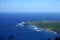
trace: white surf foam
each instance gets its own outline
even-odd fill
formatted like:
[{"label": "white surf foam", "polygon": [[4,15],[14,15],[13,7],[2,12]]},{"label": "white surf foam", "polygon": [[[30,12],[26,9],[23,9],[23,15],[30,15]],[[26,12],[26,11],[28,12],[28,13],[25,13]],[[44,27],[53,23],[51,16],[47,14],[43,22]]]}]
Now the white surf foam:
[{"label": "white surf foam", "polygon": [[51,30],[40,28],[34,26],[30,26],[33,27],[29,29],[32,29],[38,32],[44,32],[42,31],[47,32],[48,32],[56,34],[58,33]]}]

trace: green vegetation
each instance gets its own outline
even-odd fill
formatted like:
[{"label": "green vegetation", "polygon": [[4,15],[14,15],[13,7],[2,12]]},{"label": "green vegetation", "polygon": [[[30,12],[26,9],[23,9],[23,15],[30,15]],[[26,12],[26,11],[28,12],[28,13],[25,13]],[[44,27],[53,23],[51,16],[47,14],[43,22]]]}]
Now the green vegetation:
[{"label": "green vegetation", "polygon": [[34,22],[26,22],[27,25],[34,25],[41,28],[48,29],[53,31],[57,31],[55,32],[60,33],[60,22],[48,21],[37,21],[39,22],[36,21]]}]

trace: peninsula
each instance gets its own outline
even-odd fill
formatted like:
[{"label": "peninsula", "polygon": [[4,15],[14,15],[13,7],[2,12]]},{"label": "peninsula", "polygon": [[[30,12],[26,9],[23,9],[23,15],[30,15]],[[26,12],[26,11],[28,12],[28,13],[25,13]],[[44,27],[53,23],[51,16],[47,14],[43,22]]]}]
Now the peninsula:
[{"label": "peninsula", "polygon": [[59,35],[60,33],[60,21],[33,21],[29,22],[23,22],[19,25],[21,25],[21,24],[25,26],[26,25],[27,26],[28,25],[32,25],[33,27],[33,25],[39,28],[47,29],[58,33]]}]

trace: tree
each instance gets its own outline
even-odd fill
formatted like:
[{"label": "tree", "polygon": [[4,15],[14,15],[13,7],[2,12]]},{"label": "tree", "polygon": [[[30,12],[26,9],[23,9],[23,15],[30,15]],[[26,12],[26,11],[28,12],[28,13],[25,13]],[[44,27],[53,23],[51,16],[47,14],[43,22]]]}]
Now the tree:
[{"label": "tree", "polygon": [[60,37],[56,37],[55,40],[60,40]]},{"label": "tree", "polygon": [[12,36],[11,34],[8,38],[8,40],[13,40],[14,38],[13,34]]},{"label": "tree", "polygon": [[48,40],[51,40],[49,37]]}]

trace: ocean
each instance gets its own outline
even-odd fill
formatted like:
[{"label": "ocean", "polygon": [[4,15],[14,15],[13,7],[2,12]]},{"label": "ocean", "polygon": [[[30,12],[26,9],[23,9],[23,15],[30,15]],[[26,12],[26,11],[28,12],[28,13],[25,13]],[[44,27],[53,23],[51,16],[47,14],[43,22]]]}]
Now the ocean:
[{"label": "ocean", "polygon": [[[34,30],[29,27],[31,26],[17,26],[19,27],[16,26],[18,23],[30,21],[40,21],[44,20],[51,21],[60,21],[60,13],[0,13],[0,40],[9,40],[9,38],[10,38],[14,40],[48,40],[49,37],[51,40],[54,40],[56,36],[54,33],[46,32],[39,32]],[[30,29],[29,30],[29,28],[30,28]]]}]

